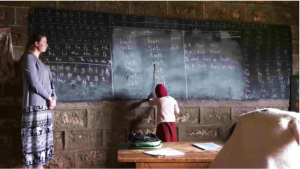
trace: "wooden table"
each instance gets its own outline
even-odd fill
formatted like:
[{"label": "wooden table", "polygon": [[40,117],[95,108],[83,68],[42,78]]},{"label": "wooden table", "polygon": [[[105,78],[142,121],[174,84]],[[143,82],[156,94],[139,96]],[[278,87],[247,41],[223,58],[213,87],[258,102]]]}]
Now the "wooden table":
[{"label": "wooden table", "polygon": [[[136,168],[208,168],[210,164],[214,159],[219,151],[213,150],[202,150],[191,145],[194,143],[204,143],[204,141],[199,141],[195,142],[173,142],[163,143],[162,149],[169,147],[186,153],[182,156],[168,157],[162,157],[152,156],[142,153],[145,151],[156,150],[154,149],[127,149],[128,144],[120,144],[118,152],[118,162],[132,162],[136,163]],[[224,143],[220,142],[213,142],[219,145],[224,145]]]}]

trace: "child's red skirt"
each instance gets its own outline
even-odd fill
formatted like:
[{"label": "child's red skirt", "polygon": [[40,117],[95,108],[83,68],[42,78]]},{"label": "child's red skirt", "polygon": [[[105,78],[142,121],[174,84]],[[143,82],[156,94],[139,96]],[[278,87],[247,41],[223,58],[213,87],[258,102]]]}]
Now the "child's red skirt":
[{"label": "child's red skirt", "polygon": [[156,134],[158,138],[164,142],[177,142],[177,136],[176,123],[174,122],[164,122],[160,123],[157,127]]}]

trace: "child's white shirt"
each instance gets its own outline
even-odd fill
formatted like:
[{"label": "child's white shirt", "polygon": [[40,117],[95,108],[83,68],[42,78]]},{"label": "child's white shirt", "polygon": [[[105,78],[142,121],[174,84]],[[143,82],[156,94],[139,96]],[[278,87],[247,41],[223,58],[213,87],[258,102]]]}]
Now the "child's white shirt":
[{"label": "child's white shirt", "polygon": [[149,100],[149,105],[156,105],[157,107],[157,124],[159,124],[163,122],[176,122],[175,114],[177,114],[180,112],[177,101],[172,97],[170,96],[166,96],[164,97],[152,99]]}]

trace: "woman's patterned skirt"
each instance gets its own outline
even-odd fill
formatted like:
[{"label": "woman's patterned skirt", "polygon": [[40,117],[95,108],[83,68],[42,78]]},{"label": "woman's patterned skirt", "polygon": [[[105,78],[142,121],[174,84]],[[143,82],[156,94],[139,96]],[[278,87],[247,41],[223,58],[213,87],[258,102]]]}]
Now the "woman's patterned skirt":
[{"label": "woman's patterned skirt", "polygon": [[22,114],[21,131],[23,158],[24,163],[27,168],[35,168],[47,164],[53,159],[54,155],[53,130],[52,132],[53,127],[52,122],[52,113],[47,106],[31,106],[24,109],[23,110]]}]

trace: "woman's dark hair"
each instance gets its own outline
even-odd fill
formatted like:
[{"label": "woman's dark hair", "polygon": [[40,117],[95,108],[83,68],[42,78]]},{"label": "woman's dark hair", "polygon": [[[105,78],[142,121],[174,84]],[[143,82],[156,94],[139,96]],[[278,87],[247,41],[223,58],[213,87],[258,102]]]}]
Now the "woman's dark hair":
[{"label": "woman's dark hair", "polygon": [[[24,53],[22,57],[22,59],[24,55],[31,53],[35,50],[35,42],[40,42],[43,37],[46,37],[46,35],[41,33],[33,33],[29,38],[27,45],[24,51]],[[39,58],[45,65],[49,66],[49,64],[46,60],[46,59],[43,58],[42,53],[41,55],[40,53]]]}]

